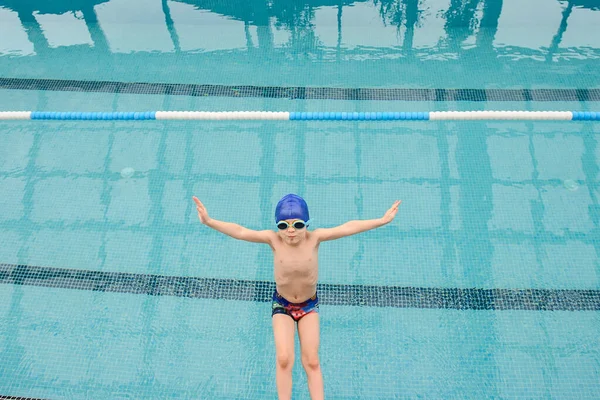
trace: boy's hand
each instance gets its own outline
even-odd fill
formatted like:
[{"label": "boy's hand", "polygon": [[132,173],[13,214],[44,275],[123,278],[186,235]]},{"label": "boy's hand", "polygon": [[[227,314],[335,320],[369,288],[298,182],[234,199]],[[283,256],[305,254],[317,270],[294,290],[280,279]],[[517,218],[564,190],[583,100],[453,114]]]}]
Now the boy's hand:
[{"label": "boy's hand", "polygon": [[402,201],[398,200],[392,205],[392,206],[385,214],[382,218],[383,223],[386,224],[392,221],[396,215],[398,208]]},{"label": "boy's hand", "polygon": [[210,220],[210,217],[209,217],[205,207],[197,197],[193,196],[193,200],[196,204],[197,212],[198,212],[198,216],[200,220],[203,224],[207,224]]}]

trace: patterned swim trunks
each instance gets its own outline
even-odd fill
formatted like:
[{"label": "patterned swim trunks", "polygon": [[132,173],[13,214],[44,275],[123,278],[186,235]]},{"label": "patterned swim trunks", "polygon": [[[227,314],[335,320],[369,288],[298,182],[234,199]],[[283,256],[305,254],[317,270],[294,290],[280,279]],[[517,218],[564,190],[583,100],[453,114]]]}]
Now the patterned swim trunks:
[{"label": "patterned swim trunks", "polygon": [[276,314],[285,314],[290,316],[296,322],[306,315],[312,312],[319,312],[319,305],[317,293],[316,293],[309,299],[301,303],[292,303],[284,298],[275,290],[273,295],[272,310],[272,316]]}]

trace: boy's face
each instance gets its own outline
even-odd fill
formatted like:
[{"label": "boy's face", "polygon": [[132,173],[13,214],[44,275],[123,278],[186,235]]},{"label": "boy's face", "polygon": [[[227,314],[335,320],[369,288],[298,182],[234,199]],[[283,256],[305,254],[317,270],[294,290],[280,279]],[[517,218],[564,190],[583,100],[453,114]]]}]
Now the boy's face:
[{"label": "boy's face", "polygon": [[298,229],[294,227],[294,222],[301,221],[298,219],[287,219],[288,227],[284,229],[278,229],[278,233],[281,238],[288,244],[295,245],[299,243],[305,239],[306,235],[306,227]]}]

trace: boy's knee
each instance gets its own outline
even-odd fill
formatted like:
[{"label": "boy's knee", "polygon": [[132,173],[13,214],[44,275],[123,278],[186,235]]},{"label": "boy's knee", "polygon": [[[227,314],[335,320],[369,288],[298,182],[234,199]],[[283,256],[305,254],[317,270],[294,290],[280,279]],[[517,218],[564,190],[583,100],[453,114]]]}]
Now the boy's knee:
[{"label": "boy's knee", "polygon": [[293,355],[292,355],[288,353],[280,353],[282,354],[277,354],[276,358],[277,366],[282,369],[287,369],[292,367],[293,365],[294,360]]},{"label": "boy's knee", "polygon": [[305,369],[314,370],[318,369],[320,365],[318,354],[303,354],[302,357],[302,363],[305,368]]}]

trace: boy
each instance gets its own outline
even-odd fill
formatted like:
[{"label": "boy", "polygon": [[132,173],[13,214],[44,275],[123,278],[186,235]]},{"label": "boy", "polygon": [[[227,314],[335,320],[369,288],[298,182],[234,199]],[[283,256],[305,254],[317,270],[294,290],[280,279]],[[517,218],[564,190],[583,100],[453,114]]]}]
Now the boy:
[{"label": "boy", "polygon": [[324,398],[323,383],[318,354],[319,344],[319,330],[318,297],[316,292],[318,272],[318,249],[321,242],[337,239],[359,233],[385,225],[393,220],[401,202],[397,200],[382,218],[370,220],[354,220],[333,228],[317,229],[312,232],[308,232],[309,216],[307,204],[301,197],[289,193],[278,202],[275,212],[275,219],[278,231],[266,230],[257,231],[248,229],[237,224],[215,220],[209,217],[204,205],[194,196],[199,218],[202,223],[218,231],[240,240],[267,244],[271,247],[274,257],[274,273],[276,288],[273,295],[272,312],[272,320],[276,352],[276,385],[279,399],[290,399],[292,391],[292,368],[294,360],[294,334],[296,321],[301,348],[301,360],[306,372],[311,399],[315,400]]}]

